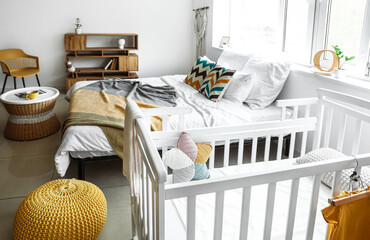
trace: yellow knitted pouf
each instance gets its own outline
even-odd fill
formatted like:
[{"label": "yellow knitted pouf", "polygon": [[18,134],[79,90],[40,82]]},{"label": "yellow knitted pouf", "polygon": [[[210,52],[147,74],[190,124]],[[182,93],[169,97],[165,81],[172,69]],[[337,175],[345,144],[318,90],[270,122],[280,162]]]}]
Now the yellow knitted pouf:
[{"label": "yellow knitted pouf", "polygon": [[101,190],[96,186],[88,182],[74,179],[59,179],[47,183],[32,191],[23,201],[17,211],[14,219],[13,232],[15,239],[96,239],[103,228],[106,220],[107,210],[107,206],[105,197]]}]

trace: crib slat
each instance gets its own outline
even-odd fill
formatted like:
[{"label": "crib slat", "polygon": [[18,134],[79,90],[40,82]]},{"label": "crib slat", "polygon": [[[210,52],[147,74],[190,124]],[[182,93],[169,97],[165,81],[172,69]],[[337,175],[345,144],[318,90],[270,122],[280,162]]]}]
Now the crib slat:
[{"label": "crib slat", "polygon": [[294,153],[295,143],[296,133],[295,132],[291,133],[291,135],[289,149],[289,154],[288,158],[290,159],[294,157]]},{"label": "crib slat", "polygon": [[265,162],[269,161],[270,146],[271,144],[271,136],[266,136],[265,146],[264,159]]},{"label": "crib slat", "polygon": [[296,208],[298,195],[299,183],[300,178],[295,178],[297,179],[292,179],[292,182],[290,195],[289,208],[287,226],[286,231],[286,235],[285,239],[287,240],[292,239],[296,212]]},{"label": "crib slat", "polygon": [[340,188],[339,188],[341,180],[342,171],[337,171],[335,172],[334,172],[332,185],[332,189],[331,193],[333,197],[334,197],[338,196],[340,192]]},{"label": "crib slat", "polygon": [[148,190],[152,188],[151,182],[149,180],[149,175],[147,171],[146,180],[146,190],[147,200],[146,204],[147,212],[146,219],[147,223],[147,227],[149,235],[149,239],[150,237],[150,233],[152,232],[151,223],[150,219],[151,220],[150,216],[151,214],[150,207],[150,203],[152,200],[151,191]]},{"label": "crib slat", "polygon": [[249,216],[250,208],[250,207],[251,187],[247,187],[243,188],[242,209],[241,214],[240,232],[240,236],[239,238],[240,240],[247,239],[248,233]]},{"label": "crib slat", "polygon": [[281,109],[281,119],[282,121],[285,120],[286,116],[286,106],[283,106]]},{"label": "crib slat", "polygon": [[211,142],[212,150],[209,161],[209,169],[213,169],[214,168],[215,152],[215,142],[213,141]]},{"label": "crib slat", "polygon": [[361,136],[362,131],[363,121],[359,119],[356,120],[356,121],[354,133],[354,137],[352,145],[352,149],[351,154],[354,155],[358,154],[360,142]]},{"label": "crib slat", "polygon": [[216,197],[215,212],[214,231],[214,240],[221,240],[222,238],[223,219],[224,201],[224,191],[220,191],[222,192],[216,192]]},{"label": "crib slat", "polygon": [[158,186],[158,188],[156,200],[156,206],[157,228],[156,235],[158,240],[164,240],[165,236],[165,217],[164,213],[165,207],[165,200],[164,187],[164,183],[160,183]]},{"label": "crib slat", "polygon": [[[162,159],[164,155],[167,151],[168,149],[168,146],[163,146],[162,149]],[[168,173],[168,167],[162,160],[162,162],[165,167],[167,175]]]},{"label": "crib slat", "polygon": [[[294,154],[295,143],[296,133],[294,132],[292,132],[291,135],[289,148],[289,152],[288,157],[289,159],[293,158]],[[298,117],[298,106],[294,106],[293,114],[293,118],[295,121]]]},{"label": "crib slat", "polygon": [[283,140],[283,136],[281,135],[279,135],[278,140],[277,155],[276,159],[279,160],[281,160],[282,154]]},{"label": "crib slat", "polygon": [[301,147],[300,156],[301,156],[305,155],[306,151],[307,139],[307,135],[308,135],[307,131],[304,131],[302,137],[302,141],[301,145],[302,143]]},{"label": "crib slat", "polygon": [[266,210],[264,228],[264,232],[263,239],[269,239],[271,238],[272,224],[274,207],[276,188],[276,182],[274,182],[269,184],[268,185],[268,193],[267,197]]},{"label": "crib slat", "polygon": [[251,163],[255,163],[256,162],[257,148],[257,139],[258,138],[254,137],[252,143],[252,148],[251,159]]},{"label": "crib slat", "polygon": [[196,195],[194,196],[189,196],[187,199],[187,240],[194,240],[195,238],[195,229],[196,211]]},{"label": "crib slat", "polygon": [[321,144],[322,128],[324,113],[325,108],[324,105],[320,105],[319,114],[318,112],[318,117],[317,128],[314,134],[314,136],[312,148],[314,150],[319,148]]},{"label": "crib slat", "polygon": [[156,215],[157,213],[155,205],[156,207],[156,193],[154,188],[152,188],[152,223],[153,235],[153,239],[156,239],[156,230],[157,232],[156,225],[157,225],[156,222]]},{"label": "crib slat", "polygon": [[239,139],[238,150],[238,157],[237,164],[239,165],[243,164],[243,159],[244,143],[244,139]]},{"label": "crib slat", "polygon": [[[339,119],[339,126],[340,126],[338,130],[339,132],[338,134],[337,145],[336,149],[340,152],[342,152],[343,148],[345,133],[347,119],[347,115],[345,113],[344,116],[341,116]],[[344,114],[340,114],[342,115]]]},{"label": "crib slat", "polygon": [[304,117],[305,119],[309,118],[310,112],[310,105],[306,105],[305,108],[305,112]]},{"label": "crib slat", "polygon": [[145,217],[147,213],[148,209],[146,207],[146,202],[147,198],[146,191],[146,181],[145,177],[147,173],[146,174],[145,168],[145,164],[142,164],[142,170],[141,179],[142,187],[141,191],[142,201],[142,208],[141,206],[142,212],[142,218],[141,218],[143,222],[143,230],[142,230],[144,235],[146,235],[147,231],[146,221]]},{"label": "crib slat", "polygon": [[313,188],[312,190],[310,207],[308,224],[306,236],[306,239],[313,239],[314,228],[315,224],[315,220],[316,216],[318,199],[319,195],[320,186],[321,178],[321,174],[319,174],[314,176]]},{"label": "crib slat", "polygon": [[229,162],[230,148],[230,141],[228,138],[226,141],[225,139],[224,154],[224,167],[225,167],[229,166]]},{"label": "crib slat", "polygon": [[162,118],[162,131],[166,132],[168,128],[168,115],[163,115]]},{"label": "crib slat", "polygon": [[180,114],[179,117],[179,130],[184,130],[185,128],[184,114]]},{"label": "crib slat", "polygon": [[293,119],[297,119],[298,115],[298,106],[297,105],[293,107]]},{"label": "crib slat", "polygon": [[330,136],[332,123],[333,109],[334,108],[330,108],[326,113],[326,121],[324,137],[324,147],[328,147],[329,145]]}]

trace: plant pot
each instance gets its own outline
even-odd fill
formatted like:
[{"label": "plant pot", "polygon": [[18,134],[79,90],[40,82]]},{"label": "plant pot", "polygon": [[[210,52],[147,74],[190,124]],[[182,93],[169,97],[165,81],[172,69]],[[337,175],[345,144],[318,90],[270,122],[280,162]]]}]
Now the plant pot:
[{"label": "plant pot", "polygon": [[75,28],[75,33],[77,34],[81,34],[82,33],[82,29],[80,28]]},{"label": "plant pot", "polygon": [[345,71],[344,69],[340,69],[336,68],[337,69],[334,69],[335,78],[340,79],[344,78],[345,76]]}]

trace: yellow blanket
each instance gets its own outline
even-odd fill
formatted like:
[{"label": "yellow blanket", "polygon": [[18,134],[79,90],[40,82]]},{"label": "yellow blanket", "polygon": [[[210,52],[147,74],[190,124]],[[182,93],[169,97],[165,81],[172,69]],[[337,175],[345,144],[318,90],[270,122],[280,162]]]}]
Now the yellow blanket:
[{"label": "yellow blanket", "polygon": [[[123,136],[126,101],[126,97],[106,93],[102,91],[98,91],[83,89],[81,90],[76,90],[73,94],[70,103],[69,114],[63,125],[63,133],[69,126],[78,125],[95,125],[101,127],[113,149],[120,158],[123,159]],[[151,117],[151,128],[155,131],[161,130],[162,123],[160,117]],[[140,108],[156,108],[161,106],[154,105],[136,100],[134,100]]]}]

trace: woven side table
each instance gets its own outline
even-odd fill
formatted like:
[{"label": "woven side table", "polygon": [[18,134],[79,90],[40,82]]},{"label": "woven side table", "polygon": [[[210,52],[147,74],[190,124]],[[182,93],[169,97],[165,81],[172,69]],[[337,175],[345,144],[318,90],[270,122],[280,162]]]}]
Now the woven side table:
[{"label": "woven side table", "polygon": [[47,183],[34,190],[24,199],[17,211],[14,221],[13,229],[14,239],[75,239],[96,239],[103,228],[106,220],[107,210],[106,200],[101,190],[96,186],[88,182],[74,179],[59,179]]},{"label": "woven side table", "polygon": [[[4,131],[4,137],[15,140],[30,140],[42,138],[57,132],[60,128],[60,122],[53,110],[55,105],[56,99],[60,93],[57,89],[48,87],[33,87],[31,88],[23,88],[5,92],[0,98],[5,108],[9,114],[8,122]],[[30,100],[16,96],[15,94],[34,90],[43,90],[45,93],[39,95],[36,99]]]}]

